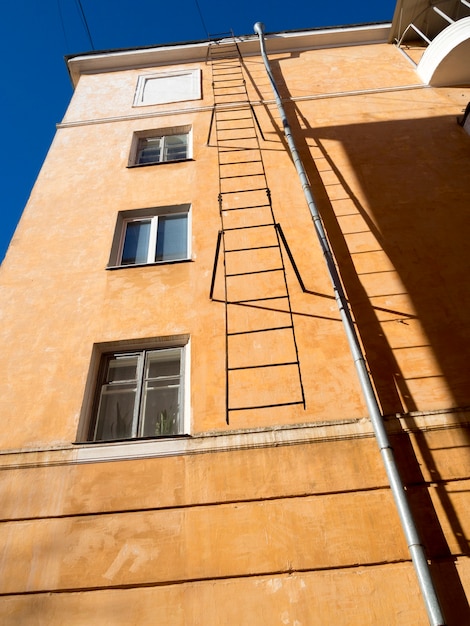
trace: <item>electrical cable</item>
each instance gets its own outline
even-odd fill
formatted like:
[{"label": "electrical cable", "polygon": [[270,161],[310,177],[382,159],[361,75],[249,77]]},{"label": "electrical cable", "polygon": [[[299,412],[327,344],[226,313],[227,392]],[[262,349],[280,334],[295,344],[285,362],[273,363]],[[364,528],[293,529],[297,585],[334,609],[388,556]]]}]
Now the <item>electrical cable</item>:
[{"label": "electrical cable", "polygon": [[195,2],[201,21],[202,25],[207,37],[207,39],[210,39],[210,36],[204,20],[200,6],[198,0],[195,0]]},{"label": "electrical cable", "polygon": [[60,22],[64,38],[65,44],[66,49],[69,50],[70,48],[66,33],[65,25],[64,21],[63,14],[61,7],[61,0],[57,0],[57,4]]},{"label": "electrical cable", "polygon": [[82,4],[81,0],[76,0],[76,3],[78,8],[88,36],[91,46],[92,50],[94,51],[95,49],[88,24]]}]

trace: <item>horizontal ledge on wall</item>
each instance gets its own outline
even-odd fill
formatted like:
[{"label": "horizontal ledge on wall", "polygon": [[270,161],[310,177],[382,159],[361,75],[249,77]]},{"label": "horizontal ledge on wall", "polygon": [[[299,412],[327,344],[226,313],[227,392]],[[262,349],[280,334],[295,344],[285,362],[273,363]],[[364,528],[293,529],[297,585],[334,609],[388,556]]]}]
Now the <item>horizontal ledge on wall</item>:
[{"label": "horizontal ledge on wall", "polygon": [[[198,433],[180,438],[172,438],[105,443],[72,443],[59,447],[39,447],[35,449],[11,450],[0,453],[0,470],[57,465],[104,462],[185,455],[226,452],[239,450],[308,444],[373,437],[374,435],[370,419],[364,418],[349,419],[264,428]],[[387,431],[392,435],[396,434],[468,427],[470,423],[470,407],[466,407],[386,416]]]}]

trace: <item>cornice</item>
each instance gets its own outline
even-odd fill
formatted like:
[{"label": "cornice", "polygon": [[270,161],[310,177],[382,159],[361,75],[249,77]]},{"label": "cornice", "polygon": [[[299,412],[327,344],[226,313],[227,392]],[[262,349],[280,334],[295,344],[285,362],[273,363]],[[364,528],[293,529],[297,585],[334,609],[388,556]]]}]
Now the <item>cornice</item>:
[{"label": "cornice", "polygon": [[[207,60],[208,40],[120,50],[100,51],[66,56],[66,64],[74,87],[82,74],[109,72],[180,64],[198,63]],[[297,51],[322,48],[384,43],[389,40],[390,23],[381,23],[352,26],[345,26],[323,29],[317,29],[267,34],[266,38],[268,53],[273,54],[289,51]],[[243,57],[259,54],[258,36],[254,35],[236,37]]]}]

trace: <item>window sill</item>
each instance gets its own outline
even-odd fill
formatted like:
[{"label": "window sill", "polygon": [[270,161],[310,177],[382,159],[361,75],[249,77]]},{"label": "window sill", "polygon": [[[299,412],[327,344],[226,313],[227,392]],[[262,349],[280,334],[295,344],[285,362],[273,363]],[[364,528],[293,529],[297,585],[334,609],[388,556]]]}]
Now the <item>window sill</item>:
[{"label": "window sill", "polygon": [[140,164],[140,163],[126,165],[127,169],[144,168],[142,167],[156,166],[169,165],[177,163],[192,162],[196,160],[192,158],[187,158],[185,159],[178,159],[165,161],[148,163],[144,163]]},{"label": "window sill", "polygon": [[187,258],[189,259],[182,259],[174,260],[162,261],[151,263],[146,263],[123,265],[109,265],[104,269],[109,270],[118,270],[135,268],[152,267],[164,265],[169,265],[193,262],[193,259]]},{"label": "window sill", "polygon": [[152,442],[165,441],[171,439],[189,438],[191,436],[187,433],[176,433],[172,434],[146,437],[139,437],[105,440],[86,440],[73,442],[73,445],[86,446],[98,446],[103,445],[107,446],[112,445],[129,444],[143,442]]},{"label": "window sill", "polygon": [[165,456],[185,453],[192,437],[188,434],[181,434],[177,435],[171,435],[154,438],[137,438],[125,440],[74,442],[77,449],[77,461],[82,462],[89,462],[151,457],[160,456]]}]

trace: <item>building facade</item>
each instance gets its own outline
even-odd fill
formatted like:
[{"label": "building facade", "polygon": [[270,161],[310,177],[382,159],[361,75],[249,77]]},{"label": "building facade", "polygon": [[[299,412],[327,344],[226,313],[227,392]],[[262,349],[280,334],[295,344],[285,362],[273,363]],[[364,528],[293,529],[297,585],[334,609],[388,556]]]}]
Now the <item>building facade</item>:
[{"label": "building facade", "polygon": [[[1,269],[3,343],[0,450],[2,576],[0,606],[1,624],[148,624],[425,625],[428,619],[323,258],[289,151],[255,35],[201,42],[73,56],[66,61],[75,89]],[[469,495],[470,475],[469,419],[470,295],[466,286],[469,274],[470,138],[464,112],[470,99],[469,67],[460,68],[469,37],[457,38],[444,55],[440,48],[447,26],[423,44],[404,34],[404,21],[424,30],[399,2],[393,23],[275,34],[266,38],[273,71],[330,242],[410,504],[448,625],[470,623]],[[449,28],[469,29],[466,14],[459,13]]]}]

